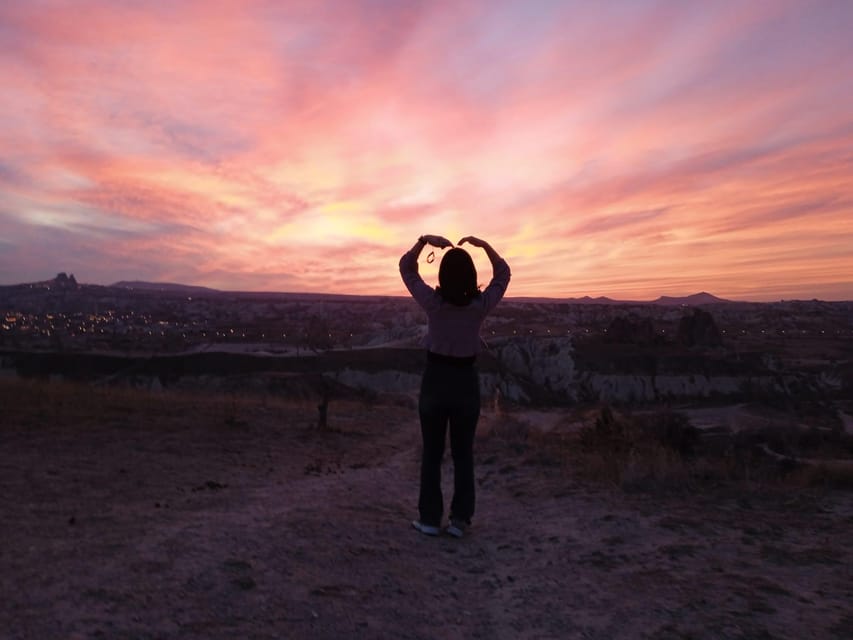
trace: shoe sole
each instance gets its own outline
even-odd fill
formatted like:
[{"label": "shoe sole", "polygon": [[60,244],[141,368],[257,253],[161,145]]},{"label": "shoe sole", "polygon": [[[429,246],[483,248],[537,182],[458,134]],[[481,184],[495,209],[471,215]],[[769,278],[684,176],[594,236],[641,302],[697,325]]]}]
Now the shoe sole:
[{"label": "shoe sole", "polygon": [[420,523],[419,521],[412,521],[411,526],[417,531],[423,534],[428,536],[435,537],[440,534],[440,530],[438,527],[434,527]]}]

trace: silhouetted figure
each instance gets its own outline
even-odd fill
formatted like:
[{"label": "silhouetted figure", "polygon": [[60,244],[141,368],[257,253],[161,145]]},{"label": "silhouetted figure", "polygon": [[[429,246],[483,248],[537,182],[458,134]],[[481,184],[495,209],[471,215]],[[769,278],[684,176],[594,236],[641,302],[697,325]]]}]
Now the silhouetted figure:
[{"label": "silhouetted figure", "polygon": [[462,248],[453,248],[444,255],[439,268],[439,286],[434,289],[426,284],[418,273],[418,256],[427,244],[440,248],[453,247],[452,243],[442,236],[422,235],[410,250],[401,257],[399,265],[402,278],[411,295],[427,313],[428,329],[425,341],[427,361],[420,388],[419,413],[423,443],[418,507],[420,518],[412,523],[417,530],[428,535],[439,535],[443,514],[443,500],[441,488],[441,465],[448,426],[454,467],[454,488],[447,533],[460,538],[471,521],[475,506],[475,486],[473,460],[473,442],[480,411],[480,395],[479,378],[475,363],[481,345],[480,330],[483,321],[503,297],[511,277],[510,267],[488,243],[473,236],[462,238],[458,245],[468,243],[485,251],[493,267],[493,277],[484,291],[478,290],[476,269],[470,255]]}]

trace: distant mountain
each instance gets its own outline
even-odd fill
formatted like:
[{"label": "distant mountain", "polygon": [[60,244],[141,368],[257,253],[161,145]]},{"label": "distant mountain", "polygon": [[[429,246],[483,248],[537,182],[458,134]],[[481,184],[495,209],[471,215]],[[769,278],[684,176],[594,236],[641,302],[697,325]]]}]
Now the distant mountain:
[{"label": "distant mountain", "polygon": [[67,291],[74,291],[81,288],[73,274],[67,274],[64,272],[59,272],[55,278],[49,280],[0,286],[0,288],[6,291],[17,290],[28,290],[37,289]]},{"label": "distant mountain", "polygon": [[509,296],[505,299],[512,302],[523,303],[532,303],[549,304],[553,303],[570,304],[593,304],[606,305],[627,304],[623,301],[614,300],[610,298],[602,296],[594,298],[587,296],[576,298],[533,297],[529,296]]},{"label": "distant mountain", "polygon": [[199,294],[206,293],[210,294],[215,293],[220,293],[219,290],[206,287],[180,284],[176,283],[136,281],[120,281],[108,286],[116,288],[132,289],[150,291],[164,291],[178,293],[194,293]]},{"label": "distant mountain", "polygon": [[667,306],[691,306],[708,304],[727,303],[731,303],[732,301],[718,297],[706,292],[698,293],[683,297],[678,297],[662,296],[650,303],[651,304]]},{"label": "distant mountain", "polygon": [[262,299],[285,298],[295,300],[318,301],[325,301],[368,300],[373,301],[405,296],[369,295],[343,294],[312,292],[243,291],[223,290],[205,287],[175,283],[138,281],[121,281],[107,286],[118,288],[150,292],[158,291],[182,294],[211,295],[223,295],[231,297]]},{"label": "distant mountain", "polygon": [[589,296],[584,296],[580,298],[575,298],[571,299],[572,302],[578,304],[621,304],[622,302],[615,300],[605,296],[599,296],[594,298]]},{"label": "distant mountain", "polygon": [[561,303],[595,305],[649,305],[672,306],[692,306],[719,303],[732,303],[733,301],[720,298],[706,292],[702,292],[693,295],[678,297],[662,296],[652,301],[624,300],[618,300],[603,296],[595,297],[586,296],[575,298],[515,297],[508,297],[509,301],[528,303]]}]

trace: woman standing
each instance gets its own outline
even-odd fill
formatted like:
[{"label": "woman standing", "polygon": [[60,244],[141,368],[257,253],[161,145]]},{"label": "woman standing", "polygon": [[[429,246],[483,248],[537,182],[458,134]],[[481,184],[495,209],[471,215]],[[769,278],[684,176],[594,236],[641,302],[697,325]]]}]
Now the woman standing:
[{"label": "woman standing", "polygon": [[412,523],[415,529],[427,535],[439,535],[443,513],[443,501],[441,487],[441,463],[449,424],[451,450],[454,467],[454,489],[447,533],[461,538],[473,515],[475,506],[475,485],[473,465],[473,441],[480,410],[479,379],[475,363],[481,344],[480,329],[484,319],[503,297],[511,277],[509,265],[487,242],[472,236],[461,238],[459,245],[467,243],[484,250],[492,265],[493,277],[484,291],[478,290],[476,269],[470,256],[463,248],[453,248],[444,255],[439,268],[439,286],[434,289],[426,284],[418,272],[418,257],[426,244],[440,248],[453,247],[452,243],[442,236],[425,235],[420,237],[413,247],[401,257],[399,265],[402,279],[411,295],[428,315],[428,331],[425,339],[427,362],[422,381],[419,400],[419,413],[423,443],[420,478],[419,519]]}]

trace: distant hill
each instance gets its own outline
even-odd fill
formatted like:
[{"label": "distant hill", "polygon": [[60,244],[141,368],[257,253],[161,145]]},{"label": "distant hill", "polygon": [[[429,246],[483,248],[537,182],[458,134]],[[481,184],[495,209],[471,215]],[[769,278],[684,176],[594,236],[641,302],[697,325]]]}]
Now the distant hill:
[{"label": "distant hill", "polygon": [[160,282],[136,281],[121,281],[110,285],[110,287],[150,292],[158,291],[182,294],[211,295],[223,295],[231,297],[235,297],[259,299],[284,297],[289,299],[330,301],[331,300],[359,300],[380,301],[386,299],[403,296],[362,295],[306,292],[245,291],[239,291],[223,290],[199,286]]},{"label": "distant hill", "polygon": [[571,302],[577,304],[620,304],[620,302],[605,296],[599,296],[594,298],[589,296],[584,296],[580,298],[574,298],[570,299]]},{"label": "distant hill", "polygon": [[529,303],[561,303],[595,305],[649,305],[672,306],[691,306],[707,304],[734,303],[732,301],[715,296],[706,292],[701,292],[693,295],[681,297],[662,296],[652,301],[624,300],[617,300],[603,296],[595,297],[585,296],[577,298],[514,297],[508,297],[507,300],[516,302]]},{"label": "distant hill", "polygon": [[505,300],[520,303],[547,303],[590,304],[608,305],[629,304],[642,304],[637,302],[632,303],[616,300],[603,296],[593,298],[589,296],[585,296],[578,298],[531,297],[529,296],[508,296]]},{"label": "distant hill", "polygon": [[74,275],[61,272],[54,278],[49,280],[27,283],[23,283],[8,285],[2,285],[0,288],[5,291],[35,289],[42,289],[68,291],[78,290],[80,287]]},{"label": "distant hill", "polygon": [[108,286],[116,288],[135,289],[149,291],[165,291],[179,293],[195,293],[199,294],[204,293],[220,293],[220,291],[212,288],[174,283],[137,281],[120,281]]},{"label": "distant hill", "polygon": [[688,306],[723,303],[731,303],[732,301],[718,297],[706,292],[702,292],[683,297],[678,297],[662,296],[650,303],[651,304],[669,306],[680,306],[684,305]]}]

